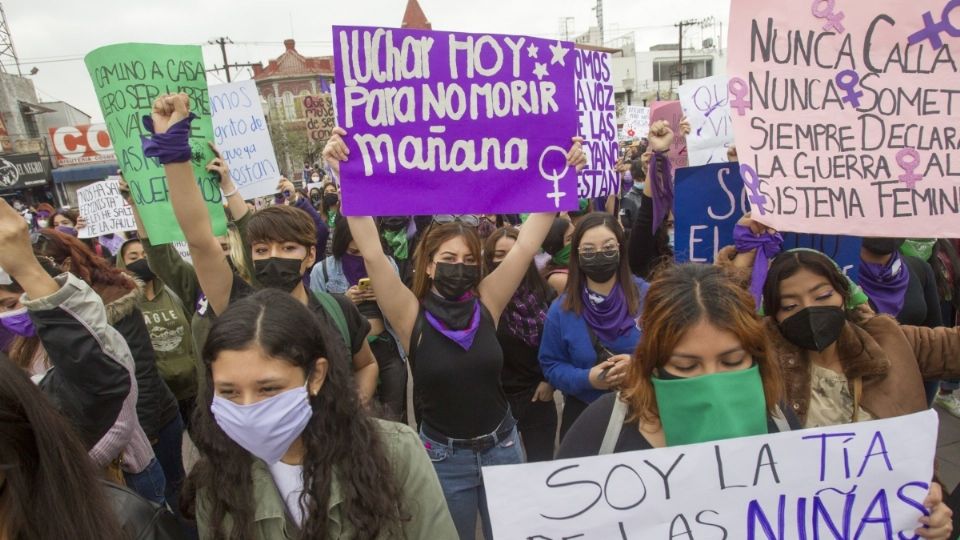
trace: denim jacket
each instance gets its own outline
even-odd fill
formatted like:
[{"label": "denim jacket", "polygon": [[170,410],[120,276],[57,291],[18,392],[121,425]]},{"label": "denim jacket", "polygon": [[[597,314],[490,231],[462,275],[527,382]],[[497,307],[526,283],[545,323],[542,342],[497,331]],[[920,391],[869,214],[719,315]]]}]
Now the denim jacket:
[{"label": "denim jacket", "polygon": [[[331,294],[344,294],[351,286],[343,270],[341,261],[332,255],[315,265],[310,274],[310,289],[324,291]],[[406,361],[407,356],[401,345],[401,341],[388,321],[384,317],[384,326],[396,343],[402,359]],[[393,270],[399,274],[398,268],[393,258],[388,257]]]}]

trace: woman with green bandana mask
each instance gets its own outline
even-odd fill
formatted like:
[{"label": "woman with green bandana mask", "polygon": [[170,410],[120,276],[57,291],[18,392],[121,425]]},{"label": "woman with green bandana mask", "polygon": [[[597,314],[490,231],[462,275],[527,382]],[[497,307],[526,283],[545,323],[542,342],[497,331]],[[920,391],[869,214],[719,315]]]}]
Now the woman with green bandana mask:
[{"label": "woman with green bandana mask", "polygon": [[590,405],[573,426],[562,443],[557,458],[568,458],[697,443],[799,428],[795,418],[781,413],[778,401],[782,391],[776,366],[769,360],[762,322],[755,313],[753,297],[715,267],[690,264],[666,267],[651,284],[643,309],[644,334],[638,346],[624,385],[619,393],[605,395]]},{"label": "woman with green bandana mask", "polygon": [[575,225],[570,220],[563,218],[556,218],[547,235],[542,246],[544,252],[551,256],[544,267],[541,273],[557,294],[562,294],[566,287],[569,270],[569,264],[571,249],[571,242]]}]

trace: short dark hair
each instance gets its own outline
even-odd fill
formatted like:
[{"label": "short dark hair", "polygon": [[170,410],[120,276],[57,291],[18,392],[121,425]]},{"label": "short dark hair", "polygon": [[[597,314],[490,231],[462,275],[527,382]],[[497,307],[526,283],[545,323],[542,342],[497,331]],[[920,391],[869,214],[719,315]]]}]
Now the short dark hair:
[{"label": "short dark hair", "polygon": [[634,181],[645,181],[647,175],[646,170],[642,163],[641,159],[637,158],[631,161],[630,168],[631,175]]},{"label": "short dark hair", "polygon": [[265,242],[295,242],[309,249],[316,246],[317,236],[316,225],[307,213],[297,208],[281,205],[269,207],[253,214],[250,219],[247,228],[247,236],[250,243]]}]

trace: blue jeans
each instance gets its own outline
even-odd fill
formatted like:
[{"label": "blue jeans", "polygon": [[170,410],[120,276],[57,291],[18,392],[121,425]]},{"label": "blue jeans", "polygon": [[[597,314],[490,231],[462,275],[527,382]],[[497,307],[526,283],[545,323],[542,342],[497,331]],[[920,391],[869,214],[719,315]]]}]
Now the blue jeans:
[{"label": "blue jeans", "polygon": [[524,463],[525,457],[517,429],[514,427],[510,434],[492,448],[479,453],[472,450],[457,448],[433,440],[420,433],[420,437],[437,473],[449,510],[461,540],[475,539],[476,531],[476,517],[479,509],[482,522],[484,537],[489,540],[493,538],[481,469],[482,466],[517,464]]},{"label": "blue jeans", "polygon": [[166,484],[164,473],[159,462],[155,457],[141,473],[123,473],[127,487],[146,499],[162,506],[166,504],[165,492]]}]

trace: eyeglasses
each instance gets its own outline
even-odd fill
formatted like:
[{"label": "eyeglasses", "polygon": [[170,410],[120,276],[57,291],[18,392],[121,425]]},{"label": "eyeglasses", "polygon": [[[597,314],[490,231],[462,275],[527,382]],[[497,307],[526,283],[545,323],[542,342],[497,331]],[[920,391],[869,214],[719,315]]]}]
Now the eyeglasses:
[{"label": "eyeglasses", "polygon": [[479,225],[480,221],[477,216],[468,214],[461,215],[445,214],[440,215],[435,215],[433,218],[433,222],[439,224],[444,224],[456,222],[459,222],[469,226],[476,227]]},{"label": "eyeglasses", "polygon": [[580,257],[584,260],[589,261],[595,259],[598,255],[607,259],[615,259],[619,254],[619,244],[604,246],[602,250],[598,251],[590,247],[584,248],[579,251]]}]

